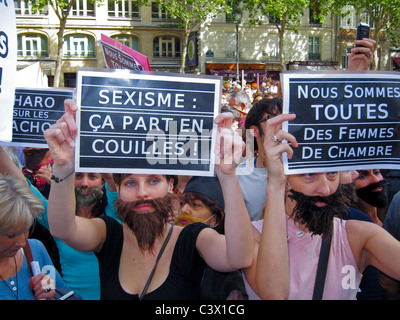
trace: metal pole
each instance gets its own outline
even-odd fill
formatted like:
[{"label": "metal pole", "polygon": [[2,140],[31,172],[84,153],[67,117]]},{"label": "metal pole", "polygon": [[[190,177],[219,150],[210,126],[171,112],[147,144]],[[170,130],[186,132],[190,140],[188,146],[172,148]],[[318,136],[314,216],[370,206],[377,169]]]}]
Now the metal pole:
[{"label": "metal pole", "polygon": [[238,82],[240,78],[239,77],[239,35],[238,22],[236,25],[236,81]]}]

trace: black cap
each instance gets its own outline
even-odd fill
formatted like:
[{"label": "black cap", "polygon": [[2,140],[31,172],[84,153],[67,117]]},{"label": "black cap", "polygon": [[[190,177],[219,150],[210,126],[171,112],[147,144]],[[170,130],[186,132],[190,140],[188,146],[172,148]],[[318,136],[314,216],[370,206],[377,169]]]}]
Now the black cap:
[{"label": "black cap", "polygon": [[193,176],[188,182],[185,188],[183,193],[194,192],[200,193],[206,196],[217,203],[224,210],[224,200],[221,186],[219,181],[217,177],[199,177]]}]

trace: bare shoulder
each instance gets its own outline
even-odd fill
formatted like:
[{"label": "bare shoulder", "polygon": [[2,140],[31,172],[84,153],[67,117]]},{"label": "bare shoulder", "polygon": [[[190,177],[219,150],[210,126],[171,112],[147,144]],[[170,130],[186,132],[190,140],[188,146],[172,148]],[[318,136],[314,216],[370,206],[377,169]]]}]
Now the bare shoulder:
[{"label": "bare shoulder", "polygon": [[346,231],[348,239],[350,246],[355,246],[359,245],[359,246],[363,247],[370,237],[374,235],[383,231],[381,227],[371,222],[358,220],[346,220]]},{"label": "bare shoulder", "polygon": [[362,234],[367,235],[372,233],[379,232],[379,230],[383,228],[379,226],[372,222],[365,221],[359,220],[346,220],[346,227],[347,235],[352,234],[356,235],[360,235]]},{"label": "bare shoulder", "polygon": [[346,220],[346,230],[347,232],[352,231],[352,232],[357,231],[363,228],[363,226],[368,225],[366,224],[371,224],[371,222],[352,219],[350,220]]},{"label": "bare shoulder", "polygon": [[360,271],[363,271],[366,266],[371,265],[395,279],[400,279],[400,242],[398,241],[385,230],[381,227],[373,223],[358,221],[348,221],[349,223],[346,227],[350,245],[352,247],[353,253],[357,261]]},{"label": "bare shoulder", "polygon": [[224,237],[224,235],[220,234],[215,230],[213,228],[207,227],[205,228],[203,228],[199,233],[197,239],[197,243],[201,242],[212,241],[216,239],[217,238]]},{"label": "bare shoulder", "polygon": [[370,264],[371,253],[375,253],[381,250],[384,246],[386,242],[391,236],[381,227],[371,222],[355,220],[346,220],[346,231],[349,244],[351,248],[360,270],[364,270],[365,267]]},{"label": "bare shoulder", "polygon": [[183,227],[174,225],[172,227],[173,229],[171,237],[176,239],[178,238],[180,234],[183,229]]}]

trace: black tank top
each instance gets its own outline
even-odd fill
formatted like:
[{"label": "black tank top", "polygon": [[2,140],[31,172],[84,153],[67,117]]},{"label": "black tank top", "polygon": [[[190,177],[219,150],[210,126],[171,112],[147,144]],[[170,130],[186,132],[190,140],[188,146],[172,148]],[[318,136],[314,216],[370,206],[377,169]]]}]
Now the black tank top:
[{"label": "black tank top", "polygon": [[[197,237],[201,230],[209,226],[202,223],[194,223],[183,228],[176,242],[171,261],[170,270],[169,274],[164,283],[156,289],[148,293],[144,296],[144,300],[198,300],[200,297],[200,290],[202,278],[206,264],[197,251],[196,244]],[[107,233],[105,242],[100,252],[96,253],[99,261],[101,296],[101,300],[138,300],[139,296],[136,294],[129,294],[121,287],[118,275],[123,242],[123,228],[121,224],[113,218],[106,216],[100,217],[105,221],[107,228]]]}]

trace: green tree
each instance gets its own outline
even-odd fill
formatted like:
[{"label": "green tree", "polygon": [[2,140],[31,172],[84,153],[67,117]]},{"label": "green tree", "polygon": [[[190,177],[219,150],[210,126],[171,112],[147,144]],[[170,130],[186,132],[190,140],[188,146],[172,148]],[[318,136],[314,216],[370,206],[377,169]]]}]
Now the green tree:
[{"label": "green tree", "polygon": [[189,36],[192,31],[206,21],[209,16],[214,16],[219,13],[224,12],[228,12],[231,10],[226,1],[227,0],[156,0],[157,5],[164,9],[170,18],[179,20],[179,27],[184,28],[184,40],[182,46],[183,51],[182,53],[180,67],[180,73],[184,73],[185,71],[187,51],[187,45]]},{"label": "green tree", "polygon": [[62,54],[63,46],[63,40],[64,32],[67,20],[72,8],[75,4],[75,0],[70,1],[66,0],[31,0],[32,9],[35,11],[41,11],[47,6],[51,7],[56,14],[60,22],[59,27],[57,34],[57,57],[55,66],[54,87],[59,87],[60,77],[62,64],[63,52]]},{"label": "green tree", "polygon": [[279,37],[279,51],[281,67],[281,70],[285,70],[285,60],[283,47],[284,43],[284,36],[287,29],[297,30],[296,26],[300,25],[300,20],[304,13],[304,9],[310,6],[310,0],[243,0],[243,9],[249,12],[249,20],[251,25],[262,24],[260,17],[264,16],[268,17],[270,23],[274,24],[278,31]]},{"label": "green tree", "polygon": [[324,4],[325,10],[329,10],[343,17],[347,16],[350,12],[349,10],[345,11],[343,9],[346,5],[350,5],[354,7],[355,10],[358,14],[366,12],[369,16],[371,21],[371,34],[376,42],[376,49],[374,53],[375,57],[372,67],[373,70],[380,70],[381,66],[380,55],[382,46],[384,41],[389,40],[393,46],[398,46],[400,38],[399,35],[398,30],[400,26],[400,0],[323,0]]},{"label": "green tree", "polygon": [[[62,64],[63,58],[63,43],[64,33],[67,21],[72,9],[76,5],[76,0],[30,0],[31,5],[34,12],[38,11],[42,11],[46,6],[50,7],[54,11],[57,16],[59,20],[59,29],[57,33],[57,55],[55,67],[54,83],[53,87],[59,87]],[[93,4],[94,0],[88,0]]]}]

